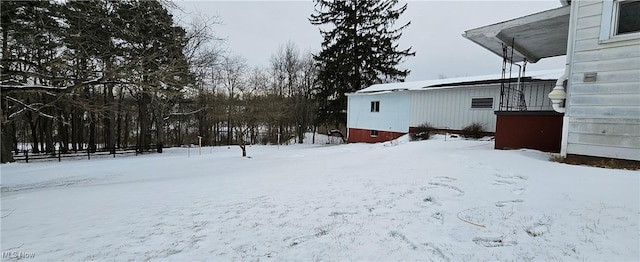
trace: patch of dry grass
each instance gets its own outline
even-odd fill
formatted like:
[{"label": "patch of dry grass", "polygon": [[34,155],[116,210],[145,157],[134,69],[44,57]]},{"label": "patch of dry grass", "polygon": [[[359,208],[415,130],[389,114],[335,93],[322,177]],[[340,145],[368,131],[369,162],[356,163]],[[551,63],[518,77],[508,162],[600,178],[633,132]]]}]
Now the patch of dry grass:
[{"label": "patch of dry grass", "polygon": [[624,160],[616,159],[584,157],[563,157],[559,155],[552,155],[549,157],[549,161],[553,162],[569,164],[574,165],[585,165],[595,167],[614,169],[640,170],[640,162],[636,161]]}]

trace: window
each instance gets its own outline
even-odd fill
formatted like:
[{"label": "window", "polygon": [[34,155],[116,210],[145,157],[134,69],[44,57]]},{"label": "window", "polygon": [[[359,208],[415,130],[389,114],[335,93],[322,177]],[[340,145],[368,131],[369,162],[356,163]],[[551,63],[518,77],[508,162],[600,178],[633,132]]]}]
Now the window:
[{"label": "window", "polygon": [[492,109],[493,107],[493,98],[472,98],[471,103],[471,108],[474,109]]},{"label": "window", "polygon": [[380,106],[380,101],[371,101],[371,112],[379,112]]},{"label": "window", "polygon": [[603,3],[601,25],[599,38],[601,42],[619,41],[638,38],[640,37],[640,16],[638,15],[640,12],[640,0],[605,0]]},{"label": "window", "polygon": [[370,130],[370,136],[375,137],[378,135],[378,131],[376,130]]},{"label": "window", "polygon": [[617,17],[615,35],[625,34],[637,32],[640,32],[640,1],[625,1],[618,3]]}]

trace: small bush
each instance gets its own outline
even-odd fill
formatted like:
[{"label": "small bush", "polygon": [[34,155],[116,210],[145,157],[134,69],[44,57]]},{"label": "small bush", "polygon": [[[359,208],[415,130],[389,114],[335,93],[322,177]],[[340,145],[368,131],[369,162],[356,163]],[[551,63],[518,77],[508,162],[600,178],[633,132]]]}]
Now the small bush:
[{"label": "small bush", "polygon": [[551,155],[549,159],[549,161],[554,162],[561,163],[565,163],[565,157],[563,157],[559,155]]},{"label": "small bush", "polygon": [[426,123],[417,127],[411,132],[410,133],[410,137],[411,141],[414,141],[425,140],[429,139],[432,133],[434,132],[435,128],[430,125],[430,124]]},{"label": "small bush", "polygon": [[461,135],[466,138],[470,138],[479,139],[484,137],[486,133],[485,129],[483,124],[476,122],[473,123],[467,126],[462,129]]}]

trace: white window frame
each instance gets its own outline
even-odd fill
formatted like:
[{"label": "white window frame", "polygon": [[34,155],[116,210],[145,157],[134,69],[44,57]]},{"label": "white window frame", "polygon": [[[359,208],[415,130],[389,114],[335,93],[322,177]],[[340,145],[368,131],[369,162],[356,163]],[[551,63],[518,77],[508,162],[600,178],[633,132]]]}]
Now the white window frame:
[{"label": "white window frame", "polygon": [[640,39],[640,32],[629,33],[618,35],[614,34],[617,30],[618,20],[618,10],[621,2],[638,1],[636,0],[604,0],[603,2],[601,22],[599,41],[601,43],[606,43],[622,41],[630,40],[635,39]]}]

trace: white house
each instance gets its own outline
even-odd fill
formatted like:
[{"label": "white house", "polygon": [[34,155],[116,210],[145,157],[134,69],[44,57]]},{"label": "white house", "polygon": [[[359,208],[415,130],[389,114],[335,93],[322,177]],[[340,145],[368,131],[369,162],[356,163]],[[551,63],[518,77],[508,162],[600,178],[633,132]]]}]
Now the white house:
[{"label": "white house", "polygon": [[504,47],[508,46],[514,54],[509,58],[512,63],[527,62],[535,62],[546,57],[566,55],[567,66],[549,97],[553,101],[555,111],[563,114],[562,121],[561,154],[568,157],[583,158],[596,157],[640,161],[640,0],[604,0],[574,1],[564,0],[559,8],[467,31],[464,36],[491,51],[504,57]]},{"label": "white house", "polygon": [[[494,133],[496,129],[496,116],[494,112],[504,105],[500,104],[504,80],[502,75],[479,76],[374,85],[347,95],[348,99],[347,114],[348,142],[378,142],[391,140],[408,133],[411,129],[426,123],[438,129],[456,132],[475,122],[483,124],[487,132]],[[530,108],[537,107],[551,110],[551,103],[546,98],[546,94],[551,91],[557,78],[561,76],[563,70],[549,70],[531,73],[526,77],[514,77],[511,82],[520,84],[520,90],[531,90],[526,93],[526,106]]]}]

